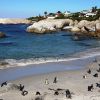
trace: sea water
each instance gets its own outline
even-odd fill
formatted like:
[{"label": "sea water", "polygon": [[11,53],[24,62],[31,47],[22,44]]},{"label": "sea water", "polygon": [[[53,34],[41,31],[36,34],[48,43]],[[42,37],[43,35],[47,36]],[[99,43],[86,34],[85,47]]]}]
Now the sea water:
[{"label": "sea water", "polygon": [[[25,76],[36,74],[47,73],[51,72],[69,70],[73,70],[82,68],[86,64],[91,62],[92,59],[93,61],[92,57],[100,55],[100,40],[98,39],[84,39],[80,41],[74,41],[71,34],[73,34],[71,32],[61,31],[52,33],[42,34],[30,33],[26,32],[26,28],[30,25],[21,24],[13,25],[5,25],[1,24],[0,27],[0,31],[4,32],[5,33],[7,37],[5,38],[1,38],[0,41],[0,59],[1,63],[3,61],[8,62],[10,67],[17,66],[25,66],[23,67],[19,67],[8,69],[0,70],[0,82],[7,81],[5,80],[10,80],[18,78]],[[71,64],[64,62],[68,62],[66,61],[70,62],[71,60]],[[91,59],[89,60],[88,58],[90,57]],[[46,63],[48,62],[53,62],[51,63]]]},{"label": "sea water", "polygon": [[47,62],[52,62],[56,61],[61,60],[61,61],[66,59],[74,54],[76,54],[80,52],[87,51],[85,50],[90,49],[100,47],[100,40],[94,39],[85,39],[81,41],[74,41],[72,37],[70,32],[62,31],[52,33],[42,34],[30,33],[26,32],[26,28],[30,25],[21,24],[13,25],[10,24],[6,25],[1,24],[0,27],[0,31],[4,32],[7,36],[8,37],[0,39],[0,60],[2,61],[4,60],[10,64],[10,66],[12,65],[18,66],[22,66],[30,64],[37,64]]}]

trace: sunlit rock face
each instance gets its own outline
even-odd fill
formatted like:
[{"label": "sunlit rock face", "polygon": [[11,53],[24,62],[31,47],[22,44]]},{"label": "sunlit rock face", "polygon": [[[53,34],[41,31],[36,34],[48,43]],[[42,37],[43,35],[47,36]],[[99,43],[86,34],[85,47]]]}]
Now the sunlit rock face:
[{"label": "sunlit rock face", "polygon": [[38,22],[36,22],[32,25],[28,27],[27,26],[27,30],[28,32],[39,33],[45,33],[57,31],[58,29],[62,29],[67,31],[76,32],[76,36],[79,32],[82,33],[82,37],[84,32],[85,33],[84,35],[88,36],[92,37],[90,36],[96,37],[100,37],[100,20],[92,21],[82,20],[78,22],[79,21],[74,21],[70,19],[44,19],[46,20],[42,20]]},{"label": "sunlit rock face", "polygon": [[97,24],[96,22],[96,27],[97,31],[99,31],[100,33],[100,22],[98,22]]},{"label": "sunlit rock face", "polygon": [[55,19],[49,20],[51,19],[45,19],[47,20],[42,20],[38,22],[36,22],[32,25],[27,28],[28,33],[29,32],[42,33],[56,31],[58,29],[62,29],[63,27],[69,25],[67,26],[73,25],[73,21],[69,19]]}]

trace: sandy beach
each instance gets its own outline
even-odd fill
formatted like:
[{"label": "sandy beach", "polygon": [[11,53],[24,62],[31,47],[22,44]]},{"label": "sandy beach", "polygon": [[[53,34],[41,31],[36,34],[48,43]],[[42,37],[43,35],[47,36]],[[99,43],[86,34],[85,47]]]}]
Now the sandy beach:
[{"label": "sandy beach", "polygon": [[[5,85],[2,87],[0,87],[0,100],[68,100],[66,99],[70,100],[70,98],[66,97],[66,91],[68,88],[70,92],[72,97],[71,96],[71,100],[100,100],[100,88],[98,87],[96,87],[96,83],[99,83],[100,85],[100,72],[96,71],[100,68],[99,64],[100,62],[98,61],[99,62],[94,62],[89,64],[83,69],[67,71],[58,72],[54,72],[46,74],[33,75],[25,77],[15,80],[7,82],[7,85]],[[15,86],[19,86],[19,84],[24,85],[24,87],[23,91],[28,91],[28,94],[24,96],[22,95],[22,91],[21,91]],[[88,86],[92,86],[90,85],[93,84],[93,90],[89,91],[88,90]],[[93,75],[97,73],[98,75],[98,77],[94,77]],[[91,71],[91,73],[90,74],[86,72],[90,69]],[[56,83],[54,83],[54,79],[56,76]],[[36,92],[39,92],[39,94],[36,95]],[[56,91],[59,94],[55,94]],[[85,78],[82,77],[85,75]]]}]

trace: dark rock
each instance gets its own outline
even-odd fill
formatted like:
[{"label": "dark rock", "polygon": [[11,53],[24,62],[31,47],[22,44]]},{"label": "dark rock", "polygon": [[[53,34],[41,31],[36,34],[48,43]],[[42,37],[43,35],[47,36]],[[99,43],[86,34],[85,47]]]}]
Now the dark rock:
[{"label": "dark rock", "polygon": [[2,38],[6,37],[5,33],[1,32],[0,33],[0,38]]},{"label": "dark rock", "polygon": [[0,61],[0,66],[4,66],[10,64],[8,62]]}]

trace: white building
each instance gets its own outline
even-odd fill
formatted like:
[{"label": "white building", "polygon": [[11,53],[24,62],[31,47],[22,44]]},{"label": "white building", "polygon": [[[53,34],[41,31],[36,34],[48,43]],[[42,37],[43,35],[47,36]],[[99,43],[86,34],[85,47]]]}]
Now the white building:
[{"label": "white building", "polygon": [[67,17],[72,13],[69,11],[65,11],[64,14],[65,17]]},{"label": "white building", "polygon": [[85,15],[87,17],[92,16],[92,17],[96,15],[95,13],[90,13],[90,12]]}]

